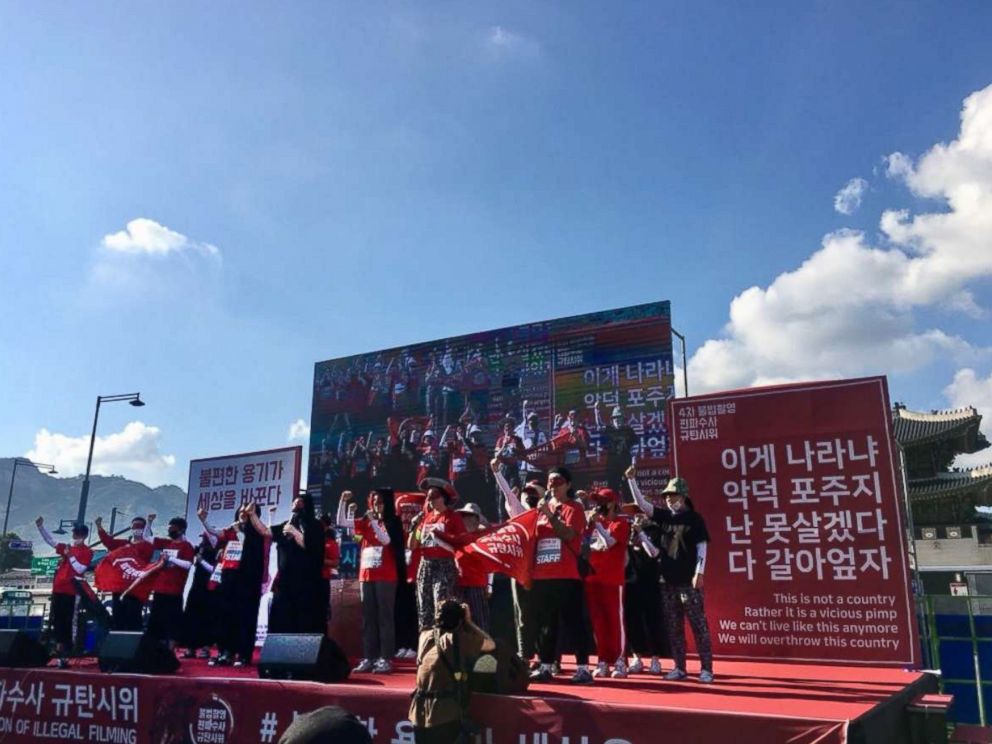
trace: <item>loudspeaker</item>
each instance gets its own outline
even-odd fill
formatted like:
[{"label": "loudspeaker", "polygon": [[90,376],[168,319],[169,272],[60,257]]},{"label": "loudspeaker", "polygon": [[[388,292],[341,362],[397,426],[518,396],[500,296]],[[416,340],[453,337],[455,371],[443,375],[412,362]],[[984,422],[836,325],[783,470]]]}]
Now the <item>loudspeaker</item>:
[{"label": "loudspeaker", "polygon": [[98,659],[100,670],[104,672],[118,672],[152,674],[174,674],[178,669],[180,664],[174,653],[165,645],[144,633],[112,631],[105,639],[101,647]]},{"label": "loudspeaker", "polygon": [[347,658],[336,643],[322,634],[268,634],[261,652],[258,667],[258,675],[263,678],[307,680],[326,682],[338,682],[347,679],[350,672],[350,666]]},{"label": "loudspeaker", "polygon": [[49,659],[49,655],[45,647],[29,634],[22,630],[7,630],[0,630],[0,666],[21,668],[45,666]]}]

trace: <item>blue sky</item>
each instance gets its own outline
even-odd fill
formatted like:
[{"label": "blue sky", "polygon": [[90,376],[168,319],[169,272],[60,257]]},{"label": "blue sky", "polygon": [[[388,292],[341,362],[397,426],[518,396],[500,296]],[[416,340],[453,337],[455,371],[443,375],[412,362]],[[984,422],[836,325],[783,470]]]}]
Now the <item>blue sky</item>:
[{"label": "blue sky", "polygon": [[[22,3],[0,0],[0,291],[4,321],[0,326],[0,456],[30,455],[68,474],[82,470],[95,395],[141,391],[149,405],[139,411],[120,404],[102,409],[96,471],[185,485],[188,459],[282,445],[294,420],[308,420],[314,361],[387,346],[659,299],[671,299],[674,325],[690,339],[690,388],[697,391],[786,379],[888,373],[893,398],[922,409],[972,403],[992,415],[992,361],[987,309],[992,299],[992,158],[992,6],[982,2],[694,4],[506,3]],[[837,192],[858,177],[838,206]]]}]

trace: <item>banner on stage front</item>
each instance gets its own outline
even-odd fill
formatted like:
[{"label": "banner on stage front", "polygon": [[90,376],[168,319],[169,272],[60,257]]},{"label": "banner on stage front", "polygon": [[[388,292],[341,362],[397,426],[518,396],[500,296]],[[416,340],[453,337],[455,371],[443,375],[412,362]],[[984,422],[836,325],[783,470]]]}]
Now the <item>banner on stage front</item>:
[{"label": "banner on stage front", "polygon": [[716,656],[720,657],[915,666],[919,656],[901,504],[902,489],[895,458],[886,378],[880,377],[750,389],[671,401],[675,471],[688,481],[692,501],[706,520],[712,541],[706,567],[706,606]]}]

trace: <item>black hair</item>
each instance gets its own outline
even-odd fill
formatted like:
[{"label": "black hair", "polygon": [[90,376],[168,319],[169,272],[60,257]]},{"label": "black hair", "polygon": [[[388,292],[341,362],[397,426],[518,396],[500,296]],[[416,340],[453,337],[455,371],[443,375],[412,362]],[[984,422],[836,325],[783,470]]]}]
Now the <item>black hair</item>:
[{"label": "black hair", "polygon": [[186,520],[181,517],[174,517],[168,521],[169,526],[178,526],[185,532],[188,526]]},{"label": "black hair", "polygon": [[569,469],[563,466],[556,466],[549,471],[549,475],[556,474],[563,478],[568,484],[567,497],[573,500],[577,498],[576,492],[572,484],[572,475]]},{"label": "black hair", "polygon": [[456,630],[465,622],[465,610],[461,603],[452,599],[448,599],[443,601],[437,609],[435,621],[439,629],[443,632],[451,632]]},{"label": "black hair", "polygon": [[394,489],[390,487],[381,487],[372,490],[380,496],[381,517],[387,533],[390,538],[390,546],[398,577],[406,577],[406,554],[405,550],[406,542],[402,522],[398,515],[395,503],[395,496]]},{"label": "black hair", "polygon": [[131,523],[133,524],[135,522],[139,522],[143,525],[147,524],[146,518],[141,516],[136,516],[131,519]]},{"label": "black hair", "polygon": [[72,533],[73,537],[80,536],[84,538],[89,535],[89,529],[86,525],[82,524],[75,524],[72,529]]}]

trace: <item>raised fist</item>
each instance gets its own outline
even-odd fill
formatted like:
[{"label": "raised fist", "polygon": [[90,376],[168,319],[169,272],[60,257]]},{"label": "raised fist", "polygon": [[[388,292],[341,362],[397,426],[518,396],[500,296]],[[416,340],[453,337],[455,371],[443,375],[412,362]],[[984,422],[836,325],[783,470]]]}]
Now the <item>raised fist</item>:
[{"label": "raised fist", "polygon": [[202,521],[206,519],[208,512],[206,508],[200,508],[197,512],[198,518]]},{"label": "raised fist", "polygon": [[36,526],[40,528],[41,527],[43,526],[44,522],[44,518],[40,515],[35,521]]},{"label": "raised fist", "polygon": [[632,464],[626,470],[624,474],[625,478],[629,480],[632,480],[636,478],[636,466]]},{"label": "raised fist", "polygon": [[95,526],[99,529],[103,529],[103,521],[102,516],[99,516],[95,518],[94,522]]}]

